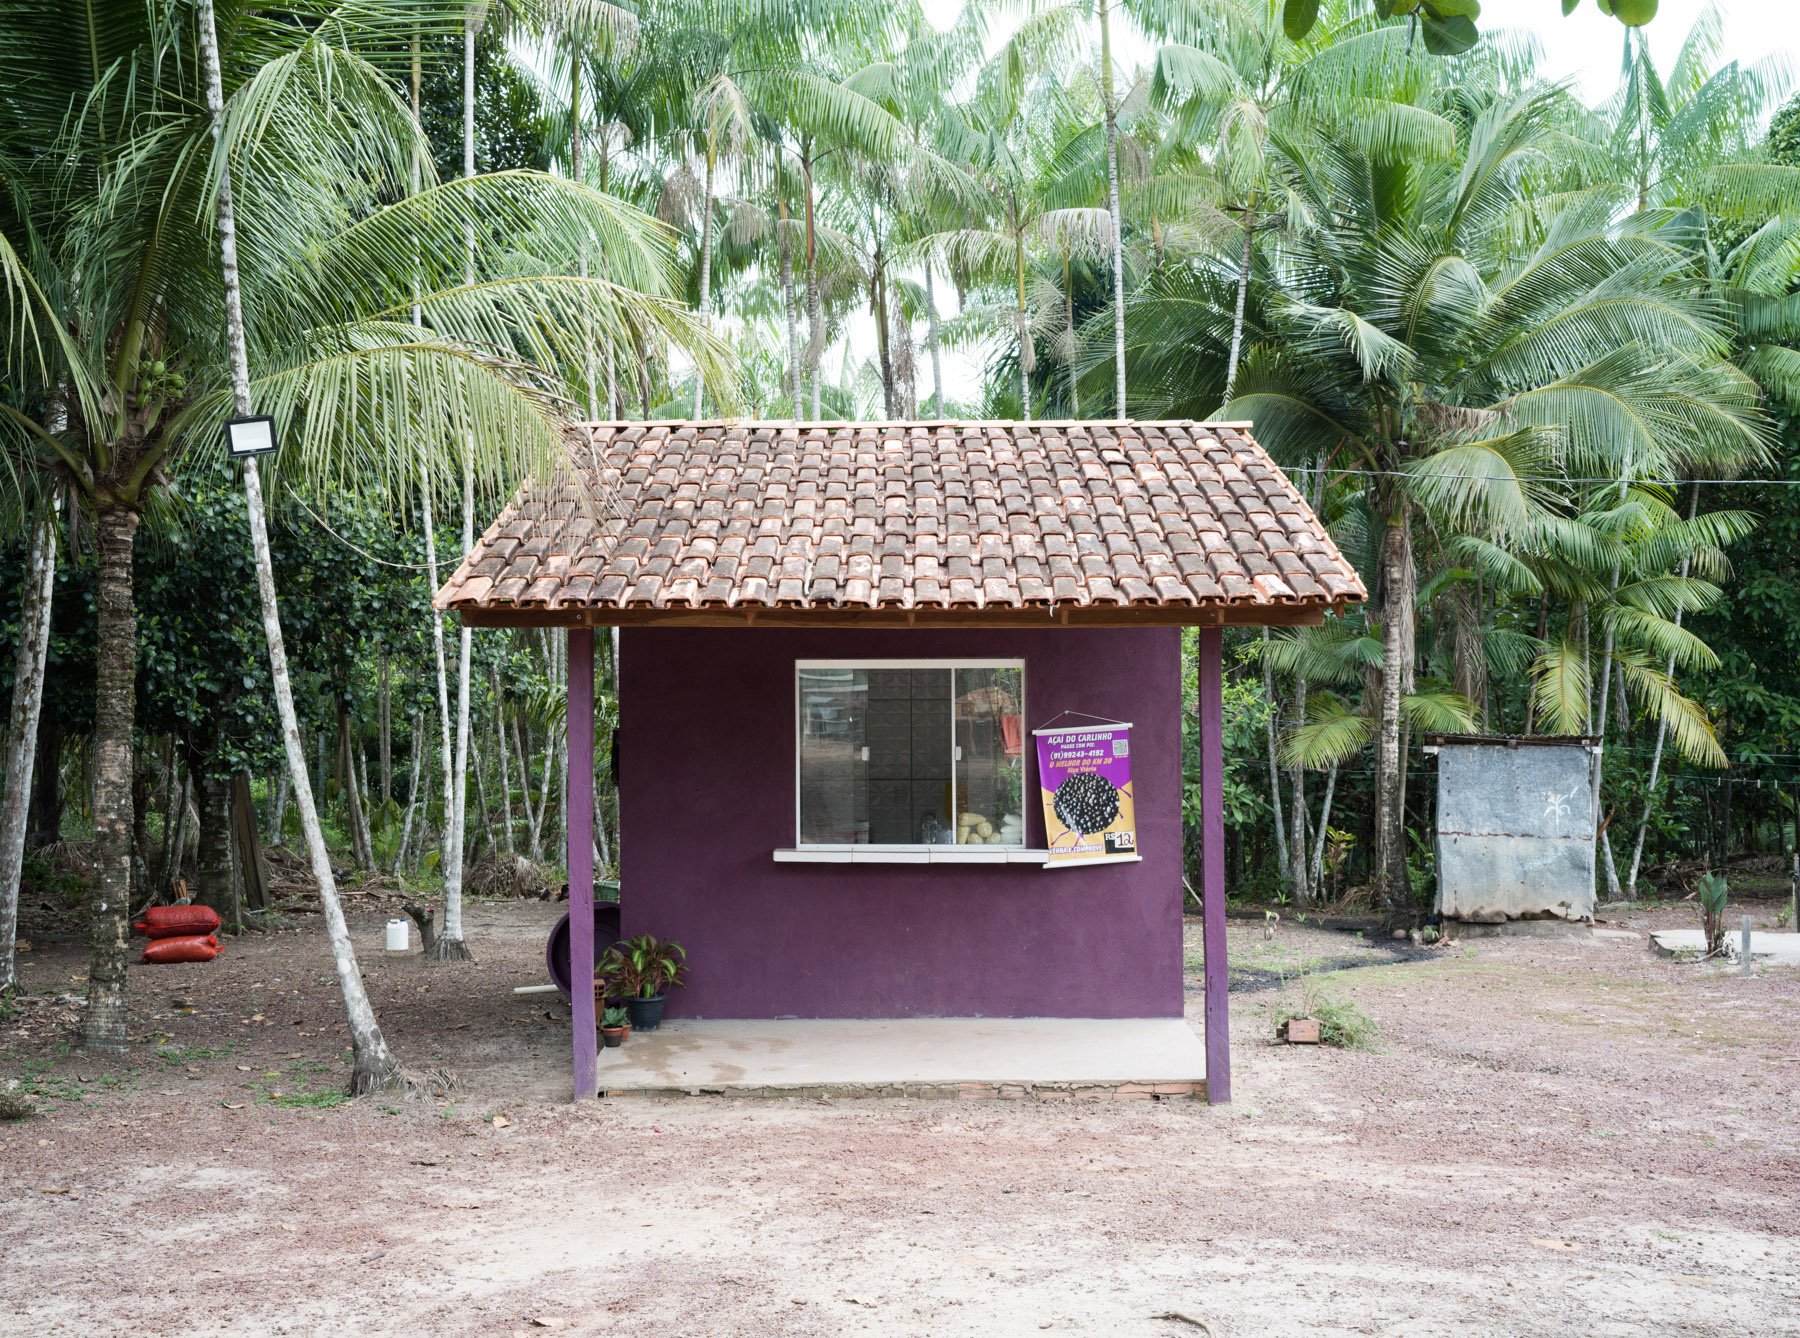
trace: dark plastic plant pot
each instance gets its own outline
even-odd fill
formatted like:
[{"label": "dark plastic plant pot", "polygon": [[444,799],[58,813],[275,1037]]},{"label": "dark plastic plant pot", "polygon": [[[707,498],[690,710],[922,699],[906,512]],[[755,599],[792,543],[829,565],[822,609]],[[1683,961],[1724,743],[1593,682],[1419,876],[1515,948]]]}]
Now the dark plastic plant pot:
[{"label": "dark plastic plant pot", "polygon": [[624,1003],[632,1028],[645,1031],[655,1030],[660,1026],[663,1016],[665,996],[660,994],[649,998],[628,998]]}]

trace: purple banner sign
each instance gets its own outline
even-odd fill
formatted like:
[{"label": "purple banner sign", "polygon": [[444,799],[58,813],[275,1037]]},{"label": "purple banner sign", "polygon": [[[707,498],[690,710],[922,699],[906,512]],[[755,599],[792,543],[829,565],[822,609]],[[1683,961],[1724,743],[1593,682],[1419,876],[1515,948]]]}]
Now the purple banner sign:
[{"label": "purple banner sign", "polygon": [[1131,767],[1130,724],[1104,724],[1035,730],[1038,764],[1050,868],[1138,859]]}]

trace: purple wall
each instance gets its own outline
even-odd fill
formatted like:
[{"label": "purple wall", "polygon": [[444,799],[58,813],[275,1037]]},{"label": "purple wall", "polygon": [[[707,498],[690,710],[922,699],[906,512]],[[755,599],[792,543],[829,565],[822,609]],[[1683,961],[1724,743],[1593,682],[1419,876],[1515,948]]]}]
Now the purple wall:
[{"label": "purple wall", "polygon": [[[693,980],[669,998],[671,1017],[1180,1016],[1182,1011],[1179,632],[1173,628],[919,631],[748,629],[627,629],[622,633],[622,909],[624,933],[672,937],[688,949]],[[795,661],[806,658],[1024,658],[1027,730],[1068,709],[1133,722],[1134,786],[1142,862],[1048,871],[1037,866],[777,864],[771,851],[795,845]],[[1027,844],[1044,845],[1033,741],[1026,733]]]}]

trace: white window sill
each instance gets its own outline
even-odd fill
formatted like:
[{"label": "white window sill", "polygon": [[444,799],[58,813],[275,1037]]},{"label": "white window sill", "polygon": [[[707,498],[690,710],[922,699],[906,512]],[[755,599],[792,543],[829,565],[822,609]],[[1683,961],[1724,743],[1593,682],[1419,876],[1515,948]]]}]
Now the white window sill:
[{"label": "white window sill", "polygon": [[946,846],[887,847],[873,846],[849,847],[812,847],[777,849],[773,853],[774,862],[844,864],[1001,864],[1044,865],[1049,857],[1049,850],[1014,847]]}]

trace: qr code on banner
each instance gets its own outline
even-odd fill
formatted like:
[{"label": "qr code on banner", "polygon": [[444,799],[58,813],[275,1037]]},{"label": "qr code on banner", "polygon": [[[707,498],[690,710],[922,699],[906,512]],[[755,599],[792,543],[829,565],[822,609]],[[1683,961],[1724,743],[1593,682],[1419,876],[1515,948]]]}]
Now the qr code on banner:
[{"label": "qr code on banner", "polygon": [[1112,740],[1112,756],[1117,757],[1129,757],[1129,738],[1117,737]]}]

